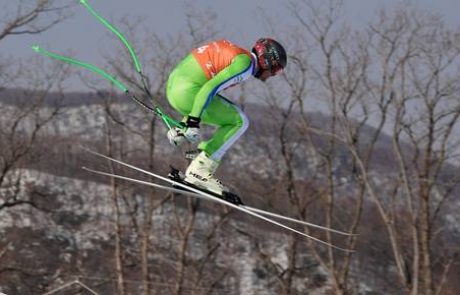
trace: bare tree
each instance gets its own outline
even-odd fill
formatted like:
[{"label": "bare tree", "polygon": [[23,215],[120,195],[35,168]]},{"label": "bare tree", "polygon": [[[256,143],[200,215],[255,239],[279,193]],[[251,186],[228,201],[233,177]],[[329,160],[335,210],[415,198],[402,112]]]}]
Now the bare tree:
[{"label": "bare tree", "polygon": [[[47,129],[62,112],[60,104],[54,105],[50,103],[50,96],[63,100],[62,82],[65,76],[61,67],[47,68],[35,62],[28,61],[28,66],[32,68],[26,71],[21,67],[22,82],[17,84],[25,83],[31,88],[25,89],[12,89],[2,93],[4,98],[13,98],[11,103],[1,103],[0,108],[2,115],[0,122],[0,211],[7,216],[13,216],[19,212],[26,212],[32,216],[38,212],[43,213],[51,213],[51,209],[44,200],[51,195],[48,191],[38,192],[39,190],[28,190],[24,170],[32,168],[47,154],[49,146],[43,140],[46,136]],[[33,264],[24,259],[11,259],[11,251],[2,252],[6,257],[0,261],[0,270],[4,279],[8,278],[14,285],[14,278],[26,276],[32,281],[39,277],[42,278],[48,274],[46,269],[37,270]],[[12,249],[17,249],[17,245],[22,245],[27,237],[10,235],[12,239],[6,242],[11,244]],[[35,71],[49,71],[54,73],[54,77],[44,82],[40,78],[38,83]],[[21,285],[22,290],[28,290],[26,285]],[[59,91],[50,93],[55,86]]]},{"label": "bare tree", "polygon": [[[307,1],[290,3],[290,8],[299,25],[286,36],[290,41],[290,66],[284,76],[285,84],[269,90],[264,99],[274,110],[273,118],[279,118],[274,125],[278,126],[280,155],[283,163],[279,180],[286,189],[286,194],[289,201],[289,212],[294,212],[296,216],[302,219],[320,216],[314,208],[321,208],[326,226],[332,227],[340,226],[351,232],[355,232],[361,220],[364,196],[363,184],[357,185],[358,197],[346,216],[350,219],[344,224],[337,222],[345,212],[341,209],[344,203],[344,182],[337,165],[341,156],[340,151],[346,142],[338,136],[343,134],[341,128],[346,121],[340,119],[350,115],[350,107],[362,98],[362,87],[360,88],[367,65],[366,56],[358,42],[354,47],[349,45],[351,31],[337,18],[340,14],[340,1],[331,1],[320,7],[312,5]],[[343,294],[351,291],[349,276],[353,253],[338,254],[330,247],[325,247],[309,243],[309,249],[321,266],[330,273],[335,294]],[[287,253],[289,263],[282,271],[283,294],[291,294],[296,292],[294,277],[302,278],[303,274],[296,269],[303,245],[295,237],[291,237],[289,249]],[[321,132],[314,126],[305,110],[320,99],[333,115],[330,122],[322,122]],[[329,233],[321,237],[333,244],[345,242],[346,246],[351,249],[355,247],[357,240],[355,236],[345,240],[335,238]],[[302,170],[308,172],[308,180],[301,181]],[[321,133],[332,134],[336,136],[325,136]],[[322,218],[313,221],[321,222]]]},{"label": "bare tree", "polygon": [[69,4],[67,4],[53,0],[40,0],[30,1],[20,0],[13,3],[4,2],[1,9],[2,13],[1,18],[4,25],[0,29],[0,40],[10,36],[26,34],[38,34],[47,30],[70,16],[68,8],[72,6],[68,0]]},{"label": "bare tree", "polygon": [[[117,277],[117,287],[118,293],[122,295],[127,293],[126,292],[124,270],[124,262],[123,247],[122,243],[123,235],[122,228],[123,226],[121,220],[122,217],[120,205],[120,199],[118,185],[117,181],[112,177],[110,183],[112,191],[112,201],[114,210],[115,218],[114,224],[115,228],[114,230],[115,240],[115,251],[114,255],[115,265],[115,269]],[[110,104],[109,100],[105,103],[106,115],[106,147],[107,153],[110,157],[114,157],[114,145],[112,133],[111,121],[109,115],[111,115]],[[112,162],[110,160],[108,164],[111,173],[116,173]]]},{"label": "bare tree", "polygon": [[[47,69],[54,73],[46,83],[36,81],[37,77],[30,73],[22,72],[24,81],[30,86],[36,88],[30,89],[12,91],[10,95],[16,95],[16,105],[1,105],[0,108],[3,114],[1,122],[2,126],[0,133],[0,187],[5,189],[1,196],[0,210],[18,205],[27,204],[34,206],[33,202],[29,200],[21,198],[17,187],[20,183],[21,176],[14,173],[16,169],[26,166],[34,159],[38,159],[40,151],[40,135],[49,123],[53,121],[60,112],[61,108],[60,104],[44,110],[42,108],[46,106],[46,100],[52,89],[56,87],[61,90],[58,94],[62,100],[64,95],[60,86],[65,77],[61,67],[54,67],[54,69]],[[36,70],[41,71],[39,64]]]},{"label": "bare tree", "polygon": [[[407,26],[413,30],[413,38],[408,43],[413,49],[414,54],[400,64],[400,80],[395,90],[394,145],[394,151],[397,157],[399,172],[403,179],[404,190],[401,195],[405,198],[411,222],[412,240],[412,253],[405,255],[403,250],[394,246],[395,259],[398,263],[400,275],[403,276],[402,266],[412,261],[409,273],[405,271],[404,282],[411,294],[434,294],[438,288],[444,287],[436,283],[435,273],[439,271],[433,261],[443,260],[446,266],[458,249],[451,251],[442,251],[446,256],[434,252],[436,245],[432,239],[443,236],[436,233],[439,227],[441,231],[445,220],[436,215],[448,204],[453,192],[458,190],[459,178],[448,171],[454,169],[449,162],[458,154],[457,146],[458,140],[454,131],[458,126],[460,113],[459,94],[459,86],[455,76],[459,75],[457,67],[460,56],[460,45],[456,33],[445,29],[442,22],[437,16],[423,15],[425,21],[419,22],[420,15],[406,15]],[[391,223],[398,224],[397,215]]]},{"label": "bare tree", "polygon": [[[448,172],[452,168],[448,161],[458,154],[455,148],[458,141],[454,131],[458,121],[458,87],[455,81],[459,47],[456,33],[445,29],[441,20],[435,16],[418,12],[409,7],[403,7],[392,15],[382,11],[377,19],[364,34],[347,31],[346,26],[339,25],[338,11],[341,2],[329,1],[324,10],[305,1],[303,5],[310,14],[302,15],[300,3],[293,3],[292,11],[306,31],[305,44],[312,40],[318,49],[310,58],[310,63],[301,63],[315,82],[315,93],[328,102],[331,122],[327,129],[304,125],[312,133],[329,138],[326,150],[323,145],[319,154],[324,160],[328,182],[327,205],[327,224],[331,225],[332,210],[334,206],[334,192],[338,186],[337,175],[341,171],[335,171],[339,147],[346,147],[352,158],[350,176],[356,188],[356,206],[352,231],[358,227],[363,208],[363,198],[366,194],[375,205],[387,232],[388,240],[401,285],[410,294],[432,294],[443,289],[433,281],[442,277],[445,284],[446,274],[451,264],[455,250],[433,257],[433,227],[443,227],[439,216],[435,216],[458,188],[458,179]],[[351,255],[337,261],[330,250],[327,261],[317,255],[318,260],[334,275],[334,290],[338,295],[347,292]],[[395,165],[378,169],[387,175],[385,180],[375,178],[377,163],[381,165],[383,160]],[[393,146],[379,146],[385,130],[393,137]],[[433,261],[442,261],[445,266],[440,268],[434,265]],[[352,247],[357,243],[352,237],[347,244]],[[291,87],[299,85],[292,82],[293,76],[287,80]],[[371,131],[366,125],[374,126]]]},{"label": "bare tree", "polygon": [[[139,40],[140,22],[134,25],[127,21],[123,21],[123,31],[135,48],[146,48],[151,49],[142,51],[140,56],[144,66],[143,73],[147,79],[147,83],[153,97],[147,97],[138,75],[132,67],[131,57],[125,51],[117,53],[117,58],[107,55],[106,59],[112,71],[129,84],[138,97],[142,98],[146,103],[154,106],[158,105],[167,111],[169,107],[166,102],[164,89],[168,76],[168,72],[178,60],[185,55],[184,49],[193,47],[184,45],[184,39],[180,36],[175,40],[166,41],[155,34],[148,33],[146,40]],[[130,228],[126,233],[135,232],[138,238],[140,260],[144,295],[153,293],[151,282],[154,267],[150,258],[153,249],[156,238],[152,232],[154,211],[161,207],[169,198],[169,194],[165,194],[152,190],[150,196],[140,200],[134,197],[122,197],[125,209],[130,216],[131,224]],[[110,121],[121,127],[122,136],[110,133],[111,142],[115,139],[123,144],[124,148],[123,155],[133,157],[147,157],[147,169],[152,170],[158,168],[159,162],[155,156],[158,122],[153,114],[146,112],[142,119],[143,124],[129,124],[117,107],[107,104],[106,112]],[[192,211],[190,220],[187,224],[183,235],[179,235],[181,240],[178,251],[177,269],[179,270],[174,292],[178,294],[182,293],[185,285],[192,281],[185,269],[187,262],[188,239],[192,232],[196,212]],[[187,16],[193,43],[203,42],[194,39],[199,38],[206,38],[206,32],[202,32],[202,28],[194,20],[196,12],[191,12]],[[122,268],[122,261],[123,252],[129,249],[125,246],[116,253],[116,261],[121,261],[117,265],[117,269]],[[91,89],[100,86],[86,79]],[[119,281],[119,290],[122,286],[122,277]],[[142,152],[139,148],[138,142],[142,143]],[[119,198],[113,202],[118,205]],[[117,212],[121,213],[122,209],[118,208]],[[200,268],[204,270],[204,262]],[[119,225],[120,219],[115,222]],[[105,97],[106,93],[100,92]],[[180,223],[177,228],[182,228]],[[140,44],[148,44],[141,47]],[[119,56],[125,57],[120,60]],[[130,142],[125,144],[126,139]]]}]

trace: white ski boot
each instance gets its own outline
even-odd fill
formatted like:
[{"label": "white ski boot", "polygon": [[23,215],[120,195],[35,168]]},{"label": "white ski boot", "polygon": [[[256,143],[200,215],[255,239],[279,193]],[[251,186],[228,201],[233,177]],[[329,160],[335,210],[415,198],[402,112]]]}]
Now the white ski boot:
[{"label": "white ski boot", "polygon": [[195,157],[186,170],[185,175],[184,181],[197,187],[222,196],[224,192],[228,192],[228,188],[222,184],[222,182],[215,178],[214,174],[219,164],[219,162],[209,158],[203,151]]}]

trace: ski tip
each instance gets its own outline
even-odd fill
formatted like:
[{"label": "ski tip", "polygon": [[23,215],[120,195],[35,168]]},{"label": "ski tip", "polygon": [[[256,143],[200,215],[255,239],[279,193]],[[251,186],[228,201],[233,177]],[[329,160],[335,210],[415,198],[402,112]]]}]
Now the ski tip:
[{"label": "ski tip", "polygon": [[96,173],[96,171],[92,169],[85,166],[82,166],[81,169],[87,171],[87,172]]}]

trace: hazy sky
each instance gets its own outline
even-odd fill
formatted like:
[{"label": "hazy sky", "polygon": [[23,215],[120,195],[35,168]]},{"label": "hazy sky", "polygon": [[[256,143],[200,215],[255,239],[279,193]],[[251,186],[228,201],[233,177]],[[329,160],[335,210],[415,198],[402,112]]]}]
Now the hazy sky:
[{"label": "hazy sky", "polygon": [[[197,10],[209,9],[217,14],[220,26],[224,29],[222,37],[232,36],[233,41],[244,46],[250,46],[255,39],[266,34],[264,26],[257,11],[263,8],[269,16],[281,24],[289,21],[289,13],[287,9],[285,0],[190,0],[186,2],[181,0],[89,0],[90,4],[102,15],[115,23],[125,16],[134,18],[139,17],[145,18],[145,23],[154,31],[161,34],[173,34],[185,29],[184,13],[187,2]],[[91,16],[82,5],[77,5],[74,10],[74,16],[50,30],[36,36],[22,35],[9,37],[0,42],[0,55],[16,58],[27,58],[36,54],[29,48],[33,44],[38,44],[51,51],[60,52],[71,50],[80,59],[90,62],[97,63],[102,62],[99,50],[105,50],[102,40],[107,40],[107,30]],[[382,7],[395,7],[400,1],[394,0],[344,0],[344,9],[345,17],[353,26],[361,26],[372,19],[375,14],[375,10]],[[460,10],[460,0],[412,0],[411,3],[423,9],[437,12],[444,16],[447,24],[455,28],[460,25],[458,14]],[[0,0],[0,3],[5,2],[14,0]],[[36,0],[27,0],[31,2]]]}]

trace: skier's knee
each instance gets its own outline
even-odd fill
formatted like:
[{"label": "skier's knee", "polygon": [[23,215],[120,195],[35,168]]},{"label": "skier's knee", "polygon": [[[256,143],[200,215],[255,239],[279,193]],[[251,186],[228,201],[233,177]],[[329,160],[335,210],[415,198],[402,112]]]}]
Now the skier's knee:
[{"label": "skier's knee", "polygon": [[236,123],[236,125],[238,128],[240,133],[243,133],[248,129],[249,125],[249,121],[247,117],[244,113],[241,112],[239,115],[239,117]]}]

